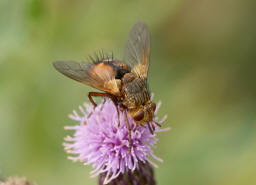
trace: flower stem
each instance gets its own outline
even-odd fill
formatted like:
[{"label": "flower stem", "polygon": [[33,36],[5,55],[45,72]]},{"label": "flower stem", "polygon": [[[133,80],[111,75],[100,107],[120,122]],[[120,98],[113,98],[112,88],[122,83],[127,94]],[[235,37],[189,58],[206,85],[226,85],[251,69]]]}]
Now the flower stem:
[{"label": "flower stem", "polygon": [[[113,180],[109,183],[106,185],[156,185],[156,183],[154,179],[154,173],[152,167],[147,163],[145,163],[139,162],[139,167],[133,171],[130,170],[122,174],[122,173],[115,179]],[[104,180],[106,176],[106,173],[102,173],[101,175],[100,173],[99,179],[98,181],[99,185],[104,185]]]}]

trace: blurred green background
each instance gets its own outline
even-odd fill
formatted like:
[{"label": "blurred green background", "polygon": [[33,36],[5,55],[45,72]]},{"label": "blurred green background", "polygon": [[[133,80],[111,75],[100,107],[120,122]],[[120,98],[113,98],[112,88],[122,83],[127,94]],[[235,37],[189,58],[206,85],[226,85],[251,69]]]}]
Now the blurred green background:
[{"label": "blurred green background", "polygon": [[251,0],[155,0],[126,1],[110,0],[106,1],[90,0],[86,1],[78,0],[0,0],[0,176],[4,178],[8,176],[23,175],[41,185],[83,185],[96,184],[97,178],[89,178],[90,167],[84,166],[80,163],[73,163],[66,159],[67,155],[62,148],[63,139],[69,132],[62,127],[75,123],[66,116],[83,102],[88,101],[87,94],[91,88],[75,82],[57,73],[52,66],[52,60],[85,60],[88,55],[100,49],[114,52],[115,56],[122,59],[124,46],[129,31],[133,24],[139,20],[145,22],[150,29],[152,49],[149,82],[151,91],[155,93],[155,101],[163,100],[159,115],[169,114],[164,126],[172,127],[172,131],[158,135],[160,140],[154,152],[165,161],[154,171],[158,185],[256,185],[256,92],[255,77],[256,41],[255,2]]}]

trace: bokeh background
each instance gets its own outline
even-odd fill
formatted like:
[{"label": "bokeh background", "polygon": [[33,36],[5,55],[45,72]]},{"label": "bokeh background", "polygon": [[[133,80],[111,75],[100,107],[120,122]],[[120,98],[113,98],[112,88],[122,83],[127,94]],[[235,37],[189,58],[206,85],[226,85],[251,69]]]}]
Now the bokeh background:
[{"label": "bokeh background", "polygon": [[160,140],[154,152],[165,161],[154,171],[158,185],[256,185],[256,88],[255,79],[256,39],[255,4],[254,0],[155,0],[126,1],[110,0],[106,1],[92,0],[83,1],[79,0],[0,0],[0,176],[4,178],[15,175],[23,175],[41,185],[85,185],[96,184],[97,178],[89,178],[90,167],[84,166],[80,163],[73,163],[66,159],[67,155],[62,148],[63,138],[70,133],[64,130],[63,126],[76,124],[66,116],[83,102],[88,101],[87,94],[92,89],[69,79],[56,72],[52,66],[52,60],[71,60],[84,61],[88,55],[100,49],[114,52],[115,56],[122,59],[124,46],[129,31],[133,24],[139,20],[145,22],[150,29],[152,46],[149,82],[151,91],[155,93],[155,100],[163,102],[158,116],[169,115],[164,127],[172,127],[172,131],[158,135]]}]

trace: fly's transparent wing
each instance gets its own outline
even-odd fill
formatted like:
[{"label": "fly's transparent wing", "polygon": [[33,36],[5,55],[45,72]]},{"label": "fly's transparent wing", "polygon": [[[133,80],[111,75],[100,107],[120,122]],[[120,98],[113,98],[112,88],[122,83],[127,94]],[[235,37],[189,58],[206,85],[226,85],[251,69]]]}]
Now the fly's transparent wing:
[{"label": "fly's transparent wing", "polygon": [[90,63],[86,63],[70,62],[56,61],[58,62],[53,62],[53,66],[54,66],[56,70],[68,77],[79,82],[84,83],[88,85],[92,84],[90,83],[95,83],[96,81],[90,77],[89,72],[91,68],[92,64]]},{"label": "fly's transparent wing", "polygon": [[95,64],[82,62],[81,63],[75,62],[70,62],[56,61],[58,62],[53,62],[53,65],[57,71],[72,79],[100,90],[116,95],[119,95],[120,86],[119,82],[115,79],[115,73],[112,68],[102,63]]},{"label": "fly's transparent wing", "polygon": [[149,65],[150,57],[150,35],[149,31],[147,27],[144,23],[140,22],[137,22],[133,27],[130,32],[128,39],[126,43],[125,52],[125,56],[124,61],[131,69],[135,74],[141,77],[147,78],[147,74]]}]

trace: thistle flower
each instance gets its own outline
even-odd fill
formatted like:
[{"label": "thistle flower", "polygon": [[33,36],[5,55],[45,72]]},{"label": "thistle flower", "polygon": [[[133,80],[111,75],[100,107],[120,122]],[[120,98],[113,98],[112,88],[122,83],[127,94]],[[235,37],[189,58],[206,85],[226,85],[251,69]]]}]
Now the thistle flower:
[{"label": "thistle flower", "polygon": [[[128,120],[131,130],[131,136],[132,142],[131,151],[129,154],[129,139],[128,132],[125,121],[124,113],[119,110],[120,114],[119,118],[115,106],[111,100],[105,100],[94,109],[92,105],[85,104],[79,108],[82,115],[80,115],[75,111],[69,116],[71,119],[79,122],[79,124],[74,126],[66,126],[65,129],[76,131],[73,136],[66,136],[64,146],[66,151],[71,154],[75,154],[75,156],[70,156],[67,158],[75,161],[79,161],[87,165],[92,165],[93,170],[91,172],[91,176],[95,177],[101,173],[100,180],[103,184],[107,184],[116,178],[121,176],[126,173],[127,174],[141,170],[145,164],[150,164],[155,167],[158,167],[149,157],[161,162],[163,160],[154,155],[152,149],[155,145],[157,141],[156,134],[152,135],[147,127],[141,126],[134,123],[132,118],[128,115]],[[162,124],[166,118],[166,115],[160,122],[155,115],[155,120]],[[162,129],[156,128],[155,133],[160,132],[168,129]],[[156,114],[160,106],[160,103],[158,103],[155,113]]]}]

